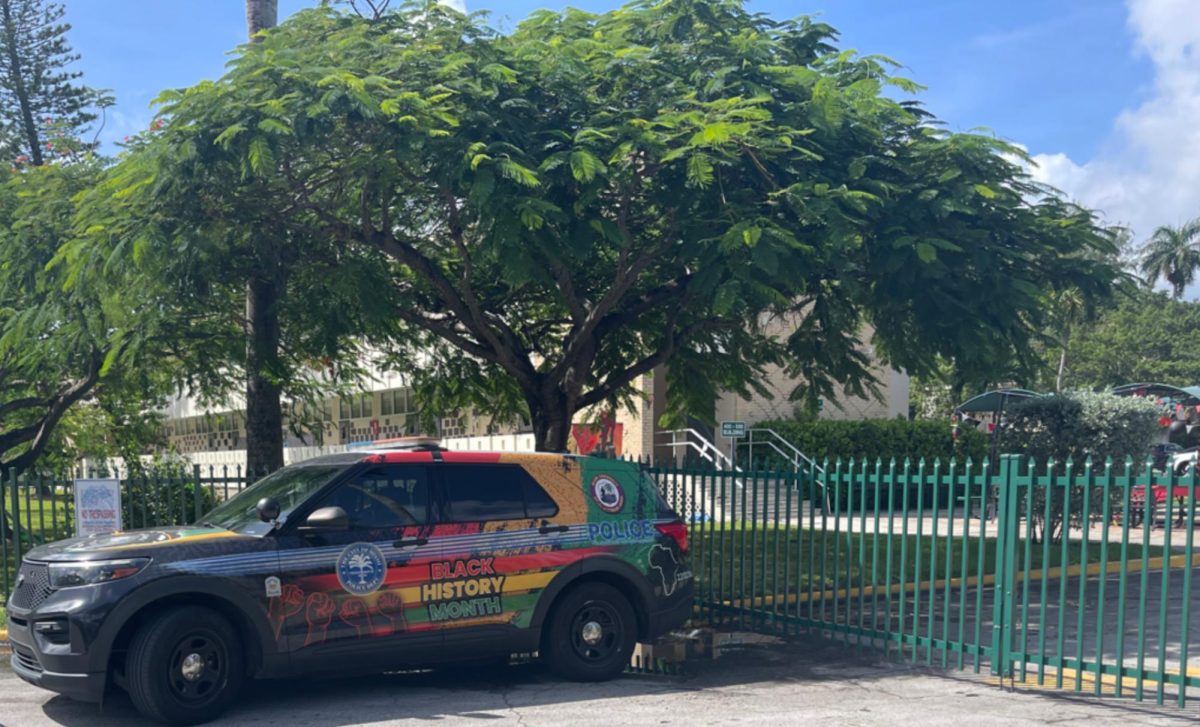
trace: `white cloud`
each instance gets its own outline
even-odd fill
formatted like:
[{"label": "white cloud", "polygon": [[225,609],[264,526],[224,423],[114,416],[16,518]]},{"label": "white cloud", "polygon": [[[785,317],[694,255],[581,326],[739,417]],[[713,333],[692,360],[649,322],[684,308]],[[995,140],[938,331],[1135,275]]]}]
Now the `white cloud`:
[{"label": "white cloud", "polygon": [[462,13],[466,13],[466,4],[465,0],[439,0],[440,3],[445,5]]},{"label": "white cloud", "polygon": [[1128,0],[1130,26],[1135,36],[1137,51],[1149,57],[1154,67],[1153,88],[1146,102],[1126,109],[1117,118],[1106,149],[1092,160],[1076,161],[1061,153],[1044,153],[1033,155],[1038,166],[1033,172],[1035,178],[1060,188],[1074,199],[1104,212],[1107,219],[1132,226],[1136,241],[1145,240],[1159,224],[1175,224],[1200,215],[1200,3],[1195,0]]}]

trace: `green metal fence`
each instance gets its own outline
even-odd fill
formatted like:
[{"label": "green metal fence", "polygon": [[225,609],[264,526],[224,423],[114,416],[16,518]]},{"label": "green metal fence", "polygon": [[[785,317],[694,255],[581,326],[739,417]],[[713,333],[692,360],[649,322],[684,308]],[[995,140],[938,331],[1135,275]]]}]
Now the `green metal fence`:
[{"label": "green metal fence", "polygon": [[[73,536],[75,532],[74,475],[53,476],[44,474],[19,475],[13,470],[0,476],[0,597],[6,602],[23,554],[37,545]],[[255,480],[237,467],[195,467],[189,472],[120,478],[122,493],[122,525],[127,529],[192,523],[217,504]],[[78,473],[79,477],[102,477],[108,474]]]},{"label": "green metal fence", "polygon": [[[657,465],[649,468],[666,500],[689,522],[692,567],[696,577],[696,618],[716,625],[785,636],[801,632],[820,633],[850,645],[933,666],[985,672],[1000,679],[1193,706],[1200,683],[1200,629],[1190,610],[1200,599],[1200,559],[1194,546],[1200,485],[1195,475],[1152,474],[1148,464],[1039,464],[1004,455],[996,468],[970,462],[829,462],[795,471],[734,471]],[[0,595],[6,598],[22,554],[37,544],[70,536],[74,531],[73,480],[9,475],[0,479]],[[197,469],[179,477],[123,478],[123,520],[127,528],[191,522],[251,481],[239,469]]]},{"label": "green metal fence", "polygon": [[1194,475],[1140,474],[1132,462],[1099,466],[1027,462],[1007,455],[994,470],[968,462],[834,462],[793,472],[744,472],[662,466],[651,469],[667,499],[690,522],[693,571],[697,574],[696,616],[714,624],[780,635],[816,631],[858,648],[875,649],[912,662],[984,672],[1009,680],[1186,705],[1200,683],[1199,629],[1191,620],[1191,603],[1200,599],[1200,582],[1192,576],[1200,564],[1194,546],[1198,484]]}]

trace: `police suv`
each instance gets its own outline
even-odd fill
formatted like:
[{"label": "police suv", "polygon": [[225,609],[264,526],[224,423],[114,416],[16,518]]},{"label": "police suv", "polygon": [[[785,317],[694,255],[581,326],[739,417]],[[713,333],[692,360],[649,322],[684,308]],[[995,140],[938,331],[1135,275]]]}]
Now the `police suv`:
[{"label": "police suv", "polygon": [[686,526],[665,504],[651,479],[634,463],[565,455],[455,452],[424,448],[319,457],[281,470],[225,501],[194,526],[133,531],[71,539],[37,547],[25,556],[8,608],[13,670],[24,680],[74,698],[100,702],[108,688],[123,687],[143,714],[166,723],[193,724],[213,719],[233,704],[247,679],[384,670],[457,661],[506,660],[511,653],[537,651],[559,675],[578,681],[615,677],[628,664],[636,641],[651,641],[688,619],[693,599]]}]

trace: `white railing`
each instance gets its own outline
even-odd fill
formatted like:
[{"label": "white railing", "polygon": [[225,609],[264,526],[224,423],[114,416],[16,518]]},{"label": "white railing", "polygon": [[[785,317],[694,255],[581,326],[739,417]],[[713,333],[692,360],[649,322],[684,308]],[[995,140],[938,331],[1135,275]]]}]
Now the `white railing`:
[{"label": "white railing", "polygon": [[740,471],[733,459],[695,429],[687,428],[683,429],[658,431],[656,437],[670,437],[670,442],[662,443],[656,441],[656,446],[665,446],[670,448],[673,454],[690,450],[709,462],[717,469]]},{"label": "white railing", "polygon": [[810,472],[817,473],[824,476],[824,470],[811,458],[786,439],[770,428],[752,428],[747,431],[747,438],[737,443],[737,447],[746,447],[748,455],[752,460],[756,446],[760,448],[766,447],[780,455],[784,459],[790,463],[795,471],[800,472],[806,464]]},{"label": "white railing", "polygon": [[747,448],[748,461],[752,463],[755,447],[766,447],[778,454],[792,465],[793,471],[799,473],[807,469],[813,480],[821,489],[824,506],[828,509],[830,504],[824,469],[789,441],[770,428],[752,428],[747,431],[746,441],[739,441],[735,446]]}]

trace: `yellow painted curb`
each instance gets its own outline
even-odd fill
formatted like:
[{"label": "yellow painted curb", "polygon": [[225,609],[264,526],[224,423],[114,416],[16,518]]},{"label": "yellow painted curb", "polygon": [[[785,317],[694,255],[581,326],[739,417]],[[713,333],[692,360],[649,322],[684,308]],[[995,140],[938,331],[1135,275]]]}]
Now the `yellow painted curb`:
[{"label": "yellow painted curb", "polygon": [[[960,577],[948,580],[924,581],[918,584],[910,583],[904,585],[903,590],[898,583],[890,588],[873,586],[823,591],[817,594],[810,593],[782,595],[777,594],[745,599],[723,601],[723,605],[738,608],[768,606],[776,604],[806,603],[813,600],[828,600],[834,598],[852,598],[860,596],[872,596],[878,593],[910,593],[918,590],[924,592],[934,588],[959,587],[964,583]],[[1126,562],[1126,573],[1139,573],[1142,569],[1157,570],[1164,568],[1164,557],[1154,557],[1147,559],[1131,560]],[[1016,581],[1021,582],[1027,578],[1034,580],[1059,578],[1064,575],[1061,566],[1046,570],[1036,569],[1029,572],[1016,574]],[[988,575],[981,578],[973,576],[966,579],[966,586],[995,584],[995,575]],[[1174,568],[1187,566],[1187,555],[1176,555],[1169,558],[1169,567]],[[1105,569],[1107,574],[1120,573],[1121,562],[1108,562]],[[1071,565],[1066,570],[1066,577],[1078,576],[1082,573],[1080,565]],[[1086,571],[1087,575],[1100,575],[1100,563],[1088,564]],[[1200,554],[1193,554],[1192,567],[1200,567]]]},{"label": "yellow painted curb", "polygon": [[[1078,670],[1068,667],[1055,668],[1050,666],[1046,667],[1042,683],[1038,682],[1037,667],[1033,664],[1028,664],[1025,679],[1022,681],[1015,678],[990,676],[985,681],[997,685],[1009,685],[1025,689],[1060,690],[1056,685],[1059,672],[1061,671],[1063,683],[1062,690],[1077,691],[1074,686],[1077,678],[1080,684],[1080,691],[1095,691],[1096,677],[1095,671],[1085,670],[1080,674]],[[1101,694],[1113,695],[1116,691],[1117,676],[1110,674],[1100,674]],[[1123,695],[1136,688],[1138,681],[1136,677],[1122,676],[1121,683]],[[1157,689],[1159,683],[1157,679],[1147,677],[1142,680],[1143,691],[1150,689]],[[1200,678],[1200,669],[1188,668],[1186,674],[1187,678]],[[1176,670],[1167,670],[1166,675],[1178,678],[1182,674]]]}]

